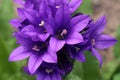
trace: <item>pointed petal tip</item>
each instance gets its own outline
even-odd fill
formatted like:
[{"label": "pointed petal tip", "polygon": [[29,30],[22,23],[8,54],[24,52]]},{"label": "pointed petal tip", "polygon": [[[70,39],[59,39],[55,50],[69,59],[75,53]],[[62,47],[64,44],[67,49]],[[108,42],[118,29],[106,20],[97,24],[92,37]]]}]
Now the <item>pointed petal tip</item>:
[{"label": "pointed petal tip", "polygon": [[10,54],[9,59],[9,61],[19,61],[29,57],[31,53],[29,52],[24,52],[24,47],[21,46],[17,48]]},{"label": "pointed petal tip", "polygon": [[50,43],[50,47],[53,51],[57,51],[56,52],[63,48],[64,44],[65,46],[65,41],[63,40],[59,40],[53,37],[51,37],[50,40],[49,45]]},{"label": "pointed petal tip", "polygon": [[31,75],[33,75],[42,63],[43,61],[41,57],[41,56],[36,55],[32,55],[29,59],[28,64],[28,69]]},{"label": "pointed petal tip", "polygon": [[99,68],[101,68],[103,63],[102,57],[98,52],[96,49],[92,48],[92,55],[96,57],[99,63]]},{"label": "pointed petal tip", "polygon": [[42,56],[43,61],[44,61],[48,63],[57,63],[57,55],[55,54],[48,53],[44,54],[43,58]]}]

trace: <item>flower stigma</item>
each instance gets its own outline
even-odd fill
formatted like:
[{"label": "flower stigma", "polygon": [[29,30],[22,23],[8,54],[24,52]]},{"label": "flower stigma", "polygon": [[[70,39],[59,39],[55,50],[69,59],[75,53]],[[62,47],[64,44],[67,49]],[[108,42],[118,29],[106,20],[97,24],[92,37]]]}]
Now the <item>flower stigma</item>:
[{"label": "flower stigma", "polygon": [[51,69],[47,69],[45,70],[48,74],[53,72],[53,70]]},{"label": "flower stigma", "polygon": [[40,51],[40,48],[36,45],[33,46],[35,47],[31,48],[36,51]]},{"label": "flower stigma", "polygon": [[38,25],[40,26],[44,26],[44,21],[40,21],[42,22]]},{"label": "flower stigma", "polygon": [[60,6],[56,6],[57,9],[61,7]]},{"label": "flower stigma", "polygon": [[59,39],[64,39],[68,31],[65,29],[62,30],[57,32],[56,37]]}]

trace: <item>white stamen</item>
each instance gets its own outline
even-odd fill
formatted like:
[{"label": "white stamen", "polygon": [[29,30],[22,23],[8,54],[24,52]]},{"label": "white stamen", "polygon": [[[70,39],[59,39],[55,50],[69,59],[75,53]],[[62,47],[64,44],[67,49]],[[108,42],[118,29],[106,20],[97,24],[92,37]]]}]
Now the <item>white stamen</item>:
[{"label": "white stamen", "polygon": [[38,25],[40,26],[44,26],[44,21],[40,21],[42,22]]},{"label": "white stamen", "polygon": [[77,52],[80,50],[80,49],[81,48],[75,47]]},{"label": "white stamen", "polygon": [[65,29],[63,29],[61,34],[60,35],[62,36],[66,34],[67,34],[67,30]]},{"label": "white stamen", "polygon": [[52,72],[54,71],[51,69],[47,69],[45,70],[48,74]]},{"label": "white stamen", "polygon": [[60,6],[56,6],[56,8],[60,8]]},{"label": "white stamen", "polygon": [[31,48],[36,51],[40,51],[39,47],[36,45],[33,46],[35,47]]}]

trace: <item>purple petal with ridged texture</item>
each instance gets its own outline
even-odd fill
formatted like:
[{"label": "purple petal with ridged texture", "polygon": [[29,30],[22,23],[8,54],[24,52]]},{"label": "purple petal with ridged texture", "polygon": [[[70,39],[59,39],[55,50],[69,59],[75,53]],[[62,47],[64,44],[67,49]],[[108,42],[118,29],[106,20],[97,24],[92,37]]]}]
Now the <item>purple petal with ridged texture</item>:
[{"label": "purple petal with ridged texture", "polygon": [[34,26],[30,25],[26,26],[21,30],[22,33],[27,32],[37,32],[37,30]]},{"label": "purple petal with ridged texture", "polygon": [[25,50],[23,46],[21,46],[17,48],[10,54],[9,59],[9,61],[17,61],[22,60],[29,57],[31,54],[30,52],[25,52]]},{"label": "purple petal with ridged texture", "polygon": [[64,15],[63,10],[64,12],[63,8],[64,9],[62,5],[59,9],[58,7],[55,17],[55,20],[57,25],[61,25],[64,19]]},{"label": "purple petal with ridged texture", "polygon": [[78,15],[80,16],[73,17],[70,22],[71,25],[69,26],[71,26],[73,30],[80,32],[82,30],[87,26],[89,21],[90,21],[90,17],[87,15]]},{"label": "purple petal with ridged texture", "polygon": [[24,9],[22,8],[17,8],[17,11],[20,18],[25,19],[26,18],[24,14]]},{"label": "purple petal with ridged texture", "polygon": [[71,0],[69,4],[69,9],[71,13],[75,12],[79,7],[82,2],[82,0]]},{"label": "purple petal with ridged texture", "polygon": [[37,19],[36,15],[37,17],[37,12],[31,9],[27,10],[24,10],[24,13],[27,19],[32,23],[37,23],[36,17]]},{"label": "purple petal with ridged texture", "polygon": [[69,2],[69,0],[61,0],[66,4],[70,3]]},{"label": "purple petal with ridged texture", "polygon": [[53,35],[55,31],[57,28],[56,24],[55,26],[55,21],[53,17],[52,17],[47,20],[46,21],[45,26],[44,26],[47,31],[48,32]]},{"label": "purple petal with ridged texture", "polygon": [[21,24],[20,25],[21,21],[20,19],[13,19],[9,21],[11,22],[10,23],[13,27],[18,29],[18,28]]},{"label": "purple petal with ridged texture", "polygon": [[74,33],[70,33],[72,34],[68,36],[70,37],[66,40],[66,43],[72,45],[73,44],[77,44],[84,41],[82,35],[81,34],[77,32],[72,32]]},{"label": "purple petal with ridged texture", "polygon": [[56,74],[55,72],[52,76],[52,80],[62,80],[61,77],[61,75],[60,74],[56,72]]},{"label": "purple petal with ridged texture", "polygon": [[33,8],[34,0],[26,0],[24,7],[25,5],[25,8]]},{"label": "purple petal with ridged texture", "polygon": [[44,78],[46,74],[45,73],[40,71],[37,75],[37,80],[44,80]]},{"label": "purple petal with ridged texture", "polygon": [[34,26],[30,25],[26,26],[21,30],[21,32],[22,36],[24,37],[28,37],[32,38],[33,41],[37,41],[40,40],[38,36],[39,34],[37,30]]},{"label": "purple petal with ridged texture", "polygon": [[81,62],[85,62],[86,60],[84,53],[79,53],[79,51],[75,57],[75,59]]},{"label": "purple petal with ridged texture", "polygon": [[91,51],[92,51],[92,55],[96,57],[99,62],[101,68],[102,64],[103,60],[102,62],[102,56],[100,55],[96,49],[92,48]]},{"label": "purple petal with ridged texture", "polygon": [[65,41],[56,39],[57,38],[51,37],[50,40],[49,44],[51,49],[52,49],[52,50],[57,52],[58,51],[65,45]]},{"label": "purple petal with ridged texture", "polygon": [[22,45],[31,44],[31,40],[30,40],[27,38],[22,37],[20,34],[21,33],[15,32],[13,35],[16,37],[17,43]]},{"label": "purple petal with ridged texture", "polygon": [[117,41],[116,39],[110,36],[102,34],[103,35],[98,35],[100,36],[96,38],[95,41],[96,44],[95,45],[96,48],[101,49],[105,49],[110,47],[114,45]]},{"label": "purple petal with ridged texture", "polygon": [[28,67],[29,66],[24,66],[23,69],[27,74],[31,75],[29,72]]},{"label": "purple petal with ridged texture", "polygon": [[36,55],[32,55],[29,59],[28,63],[28,67],[30,74],[34,74],[34,73],[39,67],[43,61],[42,58],[42,56]]},{"label": "purple petal with ridged texture", "polygon": [[106,25],[106,17],[104,16],[102,16],[99,20],[95,22],[93,29],[94,30],[93,33],[98,34],[102,33],[104,29],[104,28]]},{"label": "purple petal with ridged texture", "polygon": [[47,74],[46,74],[44,78],[44,80],[52,80],[51,75]]},{"label": "purple petal with ridged texture", "polygon": [[20,0],[14,0],[15,3],[23,7],[24,7],[24,1]]},{"label": "purple petal with ridged texture", "polygon": [[51,47],[48,47],[48,51],[46,52],[45,53],[42,58],[45,62],[50,63],[57,63],[57,56],[56,52],[51,49],[49,48]]},{"label": "purple petal with ridged texture", "polygon": [[43,41],[44,41],[51,35],[48,33],[44,34],[39,34],[39,38]]}]

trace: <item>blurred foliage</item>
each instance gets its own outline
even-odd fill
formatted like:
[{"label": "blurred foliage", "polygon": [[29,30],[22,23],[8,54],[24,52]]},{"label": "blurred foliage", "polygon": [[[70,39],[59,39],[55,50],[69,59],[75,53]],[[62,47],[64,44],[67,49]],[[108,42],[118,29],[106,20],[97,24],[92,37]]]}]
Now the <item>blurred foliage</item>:
[{"label": "blurred foliage", "polygon": [[[13,8],[13,4],[12,0],[2,0],[2,2],[0,4],[0,80],[35,80],[35,78],[27,75],[27,74],[24,73],[22,67],[26,64],[25,62],[27,61],[14,62],[10,62],[8,61],[8,57],[11,51],[16,47],[15,40],[15,39],[11,37],[13,30],[9,23],[9,20],[15,17],[15,13],[12,12],[15,12]],[[72,72],[67,76],[65,80],[120,80],[120,53],[119,55],[120,49],[120,44],[120,27],[117,32],[117,36],[118,42],[115,46],[114,51],[115,55],[114,53],[115,58],[114,60],[108,63],[105,64],[104,63],[102,68],[99,68],[98,62],[96,58],[92,56],[91,56],[89,52],[85,52],[86,58],[87,59],[85,63],[81,63],[77,61],[74,64],[74,68]],[[77,11],[78,12],[82,12],[88,14],[92,14],[91,0],[84,0],[82,5],[81,6]]]}]

